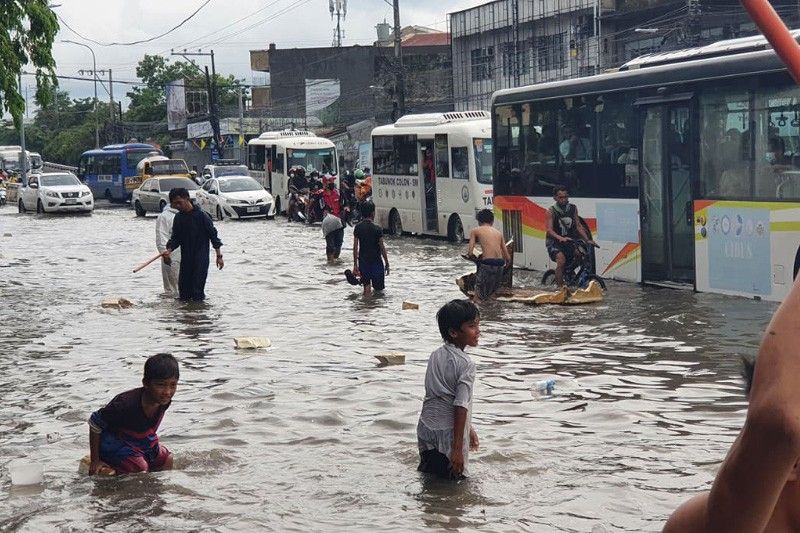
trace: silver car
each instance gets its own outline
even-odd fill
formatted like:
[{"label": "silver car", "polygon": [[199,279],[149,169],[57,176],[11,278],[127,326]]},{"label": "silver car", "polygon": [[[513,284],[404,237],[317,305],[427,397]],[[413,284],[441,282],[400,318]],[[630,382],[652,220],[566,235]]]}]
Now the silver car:
[{"label": "silver car", "polygon": [[183,177],[156,177],[145,180],[140,187],[132,192],[132,197],[131,201],[137,216],[142,217],[148,212],[161,212],[165,206],[169,203],[169,192],[175,188],[184,188],[188,190],[191,199],[195,200],[198,187],[193,180]]}]

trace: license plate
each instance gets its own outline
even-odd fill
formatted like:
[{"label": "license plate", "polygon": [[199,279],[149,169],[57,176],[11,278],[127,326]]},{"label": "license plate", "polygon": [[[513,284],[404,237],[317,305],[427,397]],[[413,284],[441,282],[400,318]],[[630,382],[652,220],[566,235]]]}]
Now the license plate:
[{"label": "license plate", "polygon": [[247,210],[248,213],[256,213],[260,211],[260,207],[256,206],[254,207],[248,207]]},{"label": "license plate", "polygon": [[68,198],[70,199],[65,199],[65,203],[68,204],[76,204],[77,202],[77,200],[72,198]]}]

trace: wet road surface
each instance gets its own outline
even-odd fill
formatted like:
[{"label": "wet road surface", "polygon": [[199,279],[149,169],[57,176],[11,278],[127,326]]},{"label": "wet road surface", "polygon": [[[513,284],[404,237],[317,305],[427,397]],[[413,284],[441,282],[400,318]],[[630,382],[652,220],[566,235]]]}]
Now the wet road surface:
[{"label": "wet road surface", "polygon": [[[755,353],[760,333],[776,306],[772,303],[611,282],[604,303],[574,308],[494,304],[483,308],[481,345],[470,352],[477,364],[473,420],[482,448],[471,456],[472,479],[457,485],[426,480],[418,474],[415,428],[421,403],[427,355],[440,344],[434,314],[442,303],[461,296],[453,279],[473,267],[458,256],[462,248],[440,241],[414,238],[386,240],[392,268],[385,295],[365,301],[340,273],[351,266],[352,231],[346,235],[342,266],[326,266],[321,230],[279,221],[217,222],[224,249],[226,269],[210,273],[205,305],[185,305],[163,297],[158,264],[134,276],[131,268],[154,254],[155,217],[137,219],[129,208],[100,208],[91,216],[20,216],[8,205],[0,210],[0,530],[286,530],[408,531],[428,528],[507,531],[655,531],[689,493],[707,488],[745,416],[739,355]],[[77,474],[78,460],[88,452],[87,417],[118,393],[139,385],[145,357],[161,351],[173,352],[182,364],[179,389],[159,431],[162,442],[176,454],[176,471],[114,479],[94,479]],[[45,464],[45,483],[39,488],[12,487],[5,465],[22,456]],[[274,347],[265,351],[236,351],[234,336],[270,336]],[[406,353],[405,366],[378,367],[373,355],[389,351]],[[101,300],[125,296],[136,304],[127,310],[101,309]],[[552,396],[540,395],[535,384],[552,376],[557,380]],[[404,299],[420,304],[420,310],[400,311]],[[516,275],[518,284],[534,283],[531,272]]]}]

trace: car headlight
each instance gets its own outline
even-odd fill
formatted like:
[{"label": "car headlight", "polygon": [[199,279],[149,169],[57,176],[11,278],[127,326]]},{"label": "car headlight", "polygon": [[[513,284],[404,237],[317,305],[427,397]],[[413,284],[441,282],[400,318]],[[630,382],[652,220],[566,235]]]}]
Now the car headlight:
[{"label": "car headlight", "polygon": [[46,191],[45,194],[46,196],[56,198],[60,198],[60,194],[58,192],[54,191]]},{"label": "car headlight", "polygon": [[81,193],[81,197],[85,197],[91,195],[91,191],[90,191],[86,190],[88,191],[84,191]]}]

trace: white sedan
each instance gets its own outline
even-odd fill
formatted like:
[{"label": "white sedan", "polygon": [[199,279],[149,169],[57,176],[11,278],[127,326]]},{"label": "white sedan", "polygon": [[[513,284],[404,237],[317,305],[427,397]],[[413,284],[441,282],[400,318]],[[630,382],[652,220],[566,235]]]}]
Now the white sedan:
[{"label": "white sedan", "polygon": [[275,217],[275,208],[273,198],[257,181],[248,176],[227,176],[207,180],[197,194],[197,203],[214,218],[221,220],[225,218],[232,218]]},{"label": "white sedan", "polygon": [[94,207],[94,198],[89,188],[85,185],[72,173],[55,172],[57,173],[45,173],[29,176],[27,185],[19,191],[18,209],[21,214],[29,210],[34,210],[38,213],[51,212],[91,212]]}]

